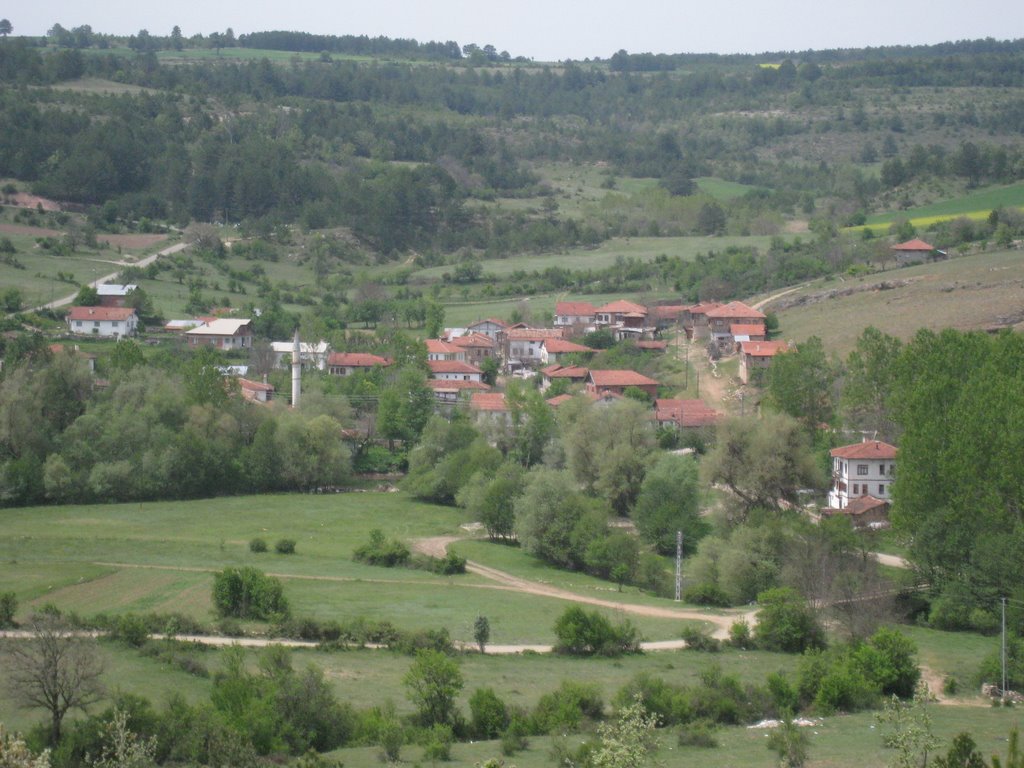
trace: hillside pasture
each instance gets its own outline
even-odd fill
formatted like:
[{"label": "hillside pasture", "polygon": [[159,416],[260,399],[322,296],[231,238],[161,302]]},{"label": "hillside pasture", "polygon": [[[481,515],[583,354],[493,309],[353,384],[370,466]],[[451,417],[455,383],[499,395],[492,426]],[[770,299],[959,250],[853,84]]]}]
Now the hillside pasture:
[{"label": "hillside pasture", "polygon": [[876,233],[886,232],[891,224],[898,221],[907,220],[920,232],[937,223],[954,218],[965,217],[975,220],[985,220],[992,211],[1001,208],[1024,208],[1024,182],[1014,184],[996,186],[939,202],[909,209],[868,216],[864,226],[848,228],[855,231],[867,228]]},{"label": "hillside pasture", "polygon": [[949,327],[964,330],[981,330],[992,326],[1024,328],[1024,306],[1020,303],[1024,290],[1024,258],[1019,250],[987,252],[853,278],[849,277],[815,282],[768,305],[767,310],[776,312],[780,321],[780,338],[800,342],[814,335],[821,337],[828,351],[845,357],[866,325],[872,325],[887,333],[906,340],[923,327],[936,331]]}]

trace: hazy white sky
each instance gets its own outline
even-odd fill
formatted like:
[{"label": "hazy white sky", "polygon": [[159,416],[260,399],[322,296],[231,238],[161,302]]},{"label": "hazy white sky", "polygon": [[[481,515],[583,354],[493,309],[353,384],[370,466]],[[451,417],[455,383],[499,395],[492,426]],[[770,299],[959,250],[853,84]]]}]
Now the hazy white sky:
[{"label": "hazy white sky", "polygon": [[97,32],[125,34],[144,29],[163,36],[177,23],[185,35],[232,29],[237,33],[272,30],[294,30],[326,34],[362,34],[495,45],[500,50],[541,60],[606,58],[621,48],[633,52],[753,52],[930,43],[988,37],[1007,39],[1024,37],[1024,17],[1018,0],[858,0],[673,0],[506,0],[499,2],[476,0],[299,0],[271,3],[236,0],[102,0],[98,4],[77,0],[47,0],[43,2],[5,4],[0,13],[12,22],[15,34],[41,35],[56,22],[67,28],[89,23]]}]

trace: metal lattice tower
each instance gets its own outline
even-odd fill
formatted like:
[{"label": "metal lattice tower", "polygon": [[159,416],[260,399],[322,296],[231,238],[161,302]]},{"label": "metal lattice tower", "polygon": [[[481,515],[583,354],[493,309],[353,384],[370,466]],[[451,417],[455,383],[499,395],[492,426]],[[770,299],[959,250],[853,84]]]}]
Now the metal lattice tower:
[{"label": "metal lattice tower", "polygon": [[675,602],[681,602],[682,576],[682,552],[683,536],[681,530],[677,532],[676,562],[675,565]]}]

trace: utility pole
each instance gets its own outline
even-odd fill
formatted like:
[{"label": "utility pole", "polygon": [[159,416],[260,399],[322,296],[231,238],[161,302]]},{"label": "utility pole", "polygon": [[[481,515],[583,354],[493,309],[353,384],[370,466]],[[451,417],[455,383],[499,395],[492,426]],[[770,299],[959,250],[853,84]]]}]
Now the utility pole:
[{"label": "utility pole", "polygon": [[682,572],[682,555],[683,535],[681,530],[677,530],[677,539],[675,571],[675,602],[681,602]]},{"label": "utility pole", "polygon": [[1001,688],[1001,697],[1004,701],[1006,697],[1007,685],[1006,656],[1006,597],[1001,597],[1001,667],[1002,671]]}]

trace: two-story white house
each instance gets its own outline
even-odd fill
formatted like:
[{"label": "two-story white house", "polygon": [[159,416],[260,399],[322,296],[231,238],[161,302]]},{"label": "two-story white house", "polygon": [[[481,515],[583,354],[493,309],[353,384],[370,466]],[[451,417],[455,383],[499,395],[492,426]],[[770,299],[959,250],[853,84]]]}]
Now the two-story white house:
[{"label": "two-story white house", "polygon": [[66,319],[70,332],[79,335],[92,335],[107,338],[117,338],[134,335],[137,329],[138,319],[135,309],[128,307],[105,307],[75,306],[70,309]]},{"label": "two-story white house", "polygon": [[891,503],[891,487],[895,478],[897,447],[875,440],[866,440],[860,443],[839,447],[831,450],[832,466],[832,483],[828,498],[828,507],[835,509],[844,509],[854,500],[867,496]]}]

